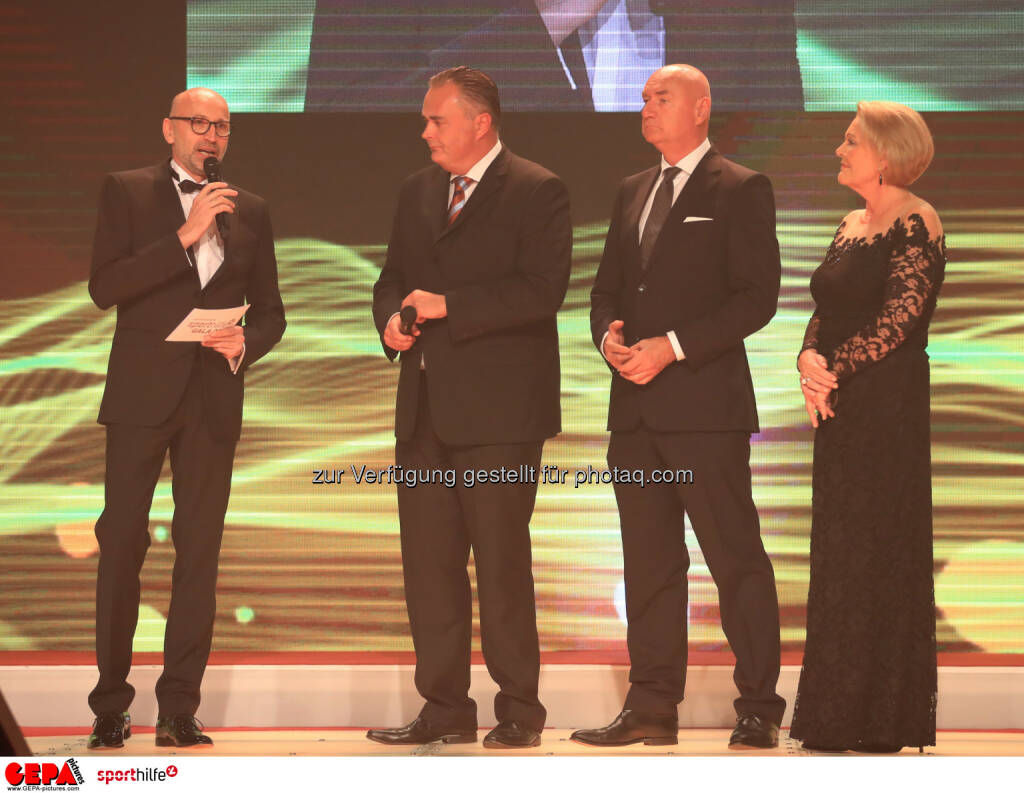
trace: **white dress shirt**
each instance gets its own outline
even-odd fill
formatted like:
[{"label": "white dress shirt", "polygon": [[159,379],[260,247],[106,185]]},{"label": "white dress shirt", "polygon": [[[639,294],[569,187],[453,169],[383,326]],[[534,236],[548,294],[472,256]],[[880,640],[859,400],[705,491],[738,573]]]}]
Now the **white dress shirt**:
[{"label": "white dress shirt", "polygon": [[[225,255],[224,243],[219,234],[215,223],[211,223],[209,227],[193,246],[196,262],[195,266],[202,287],[204,288],[223,263]],[[194,181],[191,176],[172,158],[169,165],[178,178],[174,183],[186,220],[189,215],[198,191],[186,193],[179,188],[182,180]],[[244,357],[245,347],[243,342],[242,352],[235,358],[228,361],[232,373],[236,373]],[[208,181],[204,179],[199,185],[205,185]],[[191,267],[192,263],[185,253]]]},{"label": "white dress shirt", "polygon": [[[680,168],[680,173],[677,174],[673,183],[673,193],[672,202],[673,206],[697,166],[712,146],[706,137],[703,142],[695,149],[673,164],[668,163],[662,155],[661,162],[661,171],[663,176],[665,170],[672,166]],[[638,242],[642,240],[644,228],[652,206],[658,188],[661,184],[662,179],[657,179],[648,197],[640,217]]]},{"label": "white dress shirt", "polygon": [[[210,226],[193,246],[196,260],[196,268],[202,288],[206,285],[222,264],[224,259],[224,245],[217,231],[216,224],[211,222]],[[172,169],[177,175],[178,179],[175,183],[178,195],[185,217],[188,217],[198,192],[185,193],[180,188],[180,181],[185,180],[194,181],[191,176],[172,159],[170,164]],[[198,184],[205,185],[208,180],[204,180]]]},{"label": "white dress shirt", "polygon": [[[711,147],[710,140],[706,138],[699,146],[673,164],[668,163],[662,155],[661,162],[661,170],[662,176],[656,179],[645,204],[640,217],[638,243],[642,240],[644,228],[648,219],[655,196],[662,182],[664,171],[673,165],[681,169],[674,179],[672,202],[673,206],[695,169]],[[666,334],[674,352],[677,361],[685,358],[684,352],[681,348],[674,330],[669,330]],[[608,334],[606,331],[601,343],[601,351],[604,356],[604,344]]]},{"label": "white dress shirt", "polygon": [[458,176],[464,176],[474,180],[464,189],[465,199],[467,203],[488,168],[500,153],[502,145],[499,138],[491,149],[464,174],[450,174],[450,178],[448,198],[448,206],[450,206],[454,190],[454,179]]}]

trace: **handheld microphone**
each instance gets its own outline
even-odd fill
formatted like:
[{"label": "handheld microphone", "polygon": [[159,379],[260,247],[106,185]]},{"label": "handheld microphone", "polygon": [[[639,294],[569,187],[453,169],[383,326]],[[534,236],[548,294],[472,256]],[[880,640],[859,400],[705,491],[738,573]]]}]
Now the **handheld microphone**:
[{"label": "handheld microphone", "polygon": [[[215,156],[210,156],[205,159],[203,164],[204,172],[208,182],[219,182],[224,181],[221,176],[220,169],[220,162]],[[226,213],[222,212],[215,216],[216,223],[222,240],[226,240],[228,219]]]},{"label": "handheld microphone", "polygon": [[411,305],[407,305],[400,310],[400,332],[406,335],[413,335],[413,330],[418,314],[415,306]]}]

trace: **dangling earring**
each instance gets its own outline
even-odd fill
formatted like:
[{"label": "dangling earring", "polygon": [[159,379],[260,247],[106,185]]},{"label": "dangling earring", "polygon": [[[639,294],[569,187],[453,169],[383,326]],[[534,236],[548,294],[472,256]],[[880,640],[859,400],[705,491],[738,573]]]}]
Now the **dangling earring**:
[{"label": "dangling earring", "polygon": [[881,172],[879,172],[878,178],[878,182],[879,186],[883,186],[883,177]]}]

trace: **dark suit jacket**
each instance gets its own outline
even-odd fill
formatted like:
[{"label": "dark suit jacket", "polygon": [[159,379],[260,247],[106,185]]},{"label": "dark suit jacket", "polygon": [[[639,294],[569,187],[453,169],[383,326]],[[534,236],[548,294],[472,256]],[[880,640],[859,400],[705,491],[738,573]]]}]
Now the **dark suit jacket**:
[{"label": "dark suit jacket", "polygon": [[[179,402],[196,363],[202,367],[205,408],[214,437],[237,440],[241,426],[244,372],[279,341],[286,325],[278,284],[272,232],[267,206],[260,197],[239,189],[235,214],[230,217],[224,261],[204,289],[175,232],[185,220],[168,161],[155,166],[108,175],[102,185],[89,284],[90,295],[100,309],[117,306],[117,316],[99,422],[155,426],[167,419]],[[237,374],[233,374],[222,355],[197,343],[163,341],[192,308],[229,308],[248,301],[251,305],[245,319],[245,356]]]},{"label": "dark suit jacket", "polygon": [[[417,343],[402,355],[396,410],[396,437],[408,440],[415,426],[421,354],[425,362],[431,412],[435,430],[446,444],[472,445],[540,441],[560,432],[560,376],[556,313],[564,298],[569,279],[572,235],[567,188],[556,175],[504,148],[485,173],[455,222],[447,226],[449,174],[434,164],[412,175],[402,185],[384,267],[374,287],[373,314],[380,334],[409,291],[417,289],[446,294],[448,317],[423,323]],[[385,345],[386,354],[393,359],[397,353]]]},{"label": "dark suit jacket", "polygon": [[[771,184],[766,177],[728,161],[712,148],[699,163],[675,202],[659,236],[645,275],[640,270],[638,223],[644,204],[661,171],[656,167],[624,179],[616,198],[605,247],[592,293],[591,323],[593,338],[598,348],[611,320],[624,320],[627,345],[674,330],[686,358],[670,365],[649,383],[640,387],[617,375],[613,376],[608,423],[609,430],[631,430],[642,424],[657,431],[759,431],[752,381],[742,339],[767,324],[776,311],[781,272],[779,249],[775,233],[775,210]],[[687,217],[713,220],[685,222]]]},{"label": "dark suit jacket", "polygon": [[[481,69],[499,83],[503,108],[518,111],[594,110],[593,100],[578,33],[571,34],[560,48],[577,88],[570,86],[554,45],[533,0],[461,4],[439,9],[423,0],[399,0],[382,6],[360,0],[318,0],[313,26],[306,103],[306,110],[419,110],[428,77],[440,70],[461,64]],[[720,0],[710,3],[687,0],[651,0],[652,11],[665,18],[665,63],[690,63],[705,72],[711,84],[716,111],[740,111],[752,109],[803,109],[802,80],[796,54],[795,0],[766,0],[756,4],[741,0]],[[367,28],[379,31],[367,37]]]}]

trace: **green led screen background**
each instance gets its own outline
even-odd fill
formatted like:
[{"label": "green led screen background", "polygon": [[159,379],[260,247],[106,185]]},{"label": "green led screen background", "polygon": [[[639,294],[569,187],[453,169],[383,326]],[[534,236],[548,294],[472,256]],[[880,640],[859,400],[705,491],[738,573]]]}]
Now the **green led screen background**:
[{"label": "green led screen background", "polygon": [[[357,651],[382,654],[411,651],[403,597],[394,487],[353,482],[350,465],[384,468],[393,461],[393,405],[397,371],[383,356],[370,316],[370,293],[382,261],[399,183],[428,160],[416,112],[301,112],[314,3],[225,3],[118,4],[109,11],[40,2],[0,10],[0,503],[0,658],[22,651],[92,651],[96,550],[92,527],[103,506],[103,428],[95,423],[115,316],[92,305],[86,290],[96,198],[104,172],[148,165],[167,155],[158,127],[174,92],[203,83],[224,91],[237,114],[224,174],[268,199],[275,226],[280,279],[289,325],[282,343],[248,372],[244,427],[236,458],[219,581],[214,651],[265,652]],[[1024,654],[1024,422],[1021,412],[1024,242],[1020,14],[1008,4],[966,3],[919,5],[900,36],[867,28],[866,5],[798,2],[795,7],[805,110],[754,109],[714,115],[711,137],[727,156],[770,175],[776,192],[784,274],[778,314],[747,342],[763,431],[753,441],[754,494],[779,586],[784,650],[798,652],[803,644],[809,543],[811,435],[796,380],[795,359],[812,306],[807,284],[842,216],[857,204],[856,196],[837,185],[835,149],[860,98],[895,98],[923,109],[936,139],[937,158],[915,190],[939,209],[951,255],[931,334],[936,609],[940,652]],[[501,134],[508,147],[559,172],[569,186],[576,229],[572,281],[560,315],[563,433],[546,444],[542,461],[571,471],[565,485],[540,485],[532,531],[541,649],[620,657],[625,647],[617,512],[610,484],[572,487],[576,468],[605,468],[608,372],[588,337],[589,295],[616,186],[622,177],[658,161],[641,137],[635,113],[508,113]],[[173,561],[170,482],[167,471],[154,496],[137,650],[160,651]],[[691,649],[724,650],[716,594],[690,530]],[[315,469],[346,469],[342,484],[312,485]]]},{"label": "green led screen background", "polygon": [[[188,84],[213,87],[224,95],[235,112],[362,110],[419,111],[424,79],[456,58],[488,70],[515,100],[503,99],[506,109],[571,110],[575,105],[543,90],[567,80],[540,25],[536,7],[558,3],[523,0],[189,0],[187,40]],[[848,110],[862,97],[902,101],[921,111],[1024,110],[1024,7],[1009,0],[960,0],[956,2],[869,0],[713,0],[651,0],[649,7],[663,14],[664,47],[681,55],[670,43],[673,28],[700,29],[686,44],[699,50],[691,59],[697,66],[753,70],[761,80],[744,93],[745,102],[759,109],[794,109],[791,103],[772,98],[767,86],[780,81],[797,82],[804,100],[794,108],[813,111]],[[799,74],[768,73],[783,62],[783,48],[798,62]],[[593,4],[592,0],[563,2],[564,13]],[[515,88],[527,83],[537,88],[536,97],[525,97]]]}]

